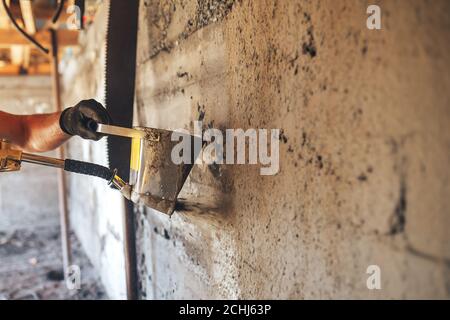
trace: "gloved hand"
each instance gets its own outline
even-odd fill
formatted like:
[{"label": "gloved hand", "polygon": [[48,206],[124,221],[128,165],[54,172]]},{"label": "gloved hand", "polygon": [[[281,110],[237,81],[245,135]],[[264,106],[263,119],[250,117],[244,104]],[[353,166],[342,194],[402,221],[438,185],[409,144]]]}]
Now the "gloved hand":
[{"label": "gloved hand", "polygon": [[96,140],[96,141],[102,138],[102,134],[96,132],[96,123],[107,124],[111,124],[111,118],[107,111],[100,103],[93,99],[88,100],[83,100],[73,107],[65,109],[61,114],[60,119],[60,128],[66,133],[70,135],[77,135],[85,139]]}]

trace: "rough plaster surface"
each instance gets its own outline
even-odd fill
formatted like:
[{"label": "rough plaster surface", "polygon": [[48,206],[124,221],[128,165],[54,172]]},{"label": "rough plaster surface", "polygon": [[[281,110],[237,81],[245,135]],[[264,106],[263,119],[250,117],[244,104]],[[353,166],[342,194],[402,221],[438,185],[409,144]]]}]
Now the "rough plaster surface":
[{"label": "rough plaster surface", "polygon": [[[144,0],[140,10],[136,108],[136,124],[168,129],[191,128],[193,121],[204,117],[205,125],[217,128],[280,128],[280,172],[275,176],[260,176],[258,166],[196,166],[181,195],[188,200],[215,199],[224,203],[219,209],[176,212],[171,219],[149,209],[140,209],[138,215],[138,244],[141,298],[450,298],[450,214],[448,206],[449,182],[450,59],[450,3],[446,1],[375,1],[382,9],[382,31],[366,30],[366,7],[373,2],[352,0],[280,1],[272,0],[250,1],[170,1]],[[381,267],[382,290],[369,291],[366,287],[366,268],[373,263]]]}]

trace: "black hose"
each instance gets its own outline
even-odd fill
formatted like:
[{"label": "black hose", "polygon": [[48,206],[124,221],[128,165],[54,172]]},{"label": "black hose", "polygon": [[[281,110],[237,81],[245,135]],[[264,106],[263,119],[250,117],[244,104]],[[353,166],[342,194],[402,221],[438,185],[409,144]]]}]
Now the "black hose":
[{"label": "black hose", "polygon": [[94,176],[104,179],[111,182],[115,174],[115,172],[106,167],[99,165],[91,163],[76,160],[66,159],[64,165],[64,170],[70,172],[87,175]]},{"label": "black hose", "polygon": [[26,39],[32,43],[40,50],[46,54],[50,53],[49,52],[49,49],[48,49],[43,46],[35,39],[20,27],[15,20],[6,2],[6,0],[2,0],[3,5],[4,9],[8,16],[11,22],[14,26]]},{"label": "black hose", "polygon": [[61,14],[64,7],[65,0],[60,0],[59,3],[57,10],[53,16],[52,19],[52,23],[55,24],[58,20]]}]

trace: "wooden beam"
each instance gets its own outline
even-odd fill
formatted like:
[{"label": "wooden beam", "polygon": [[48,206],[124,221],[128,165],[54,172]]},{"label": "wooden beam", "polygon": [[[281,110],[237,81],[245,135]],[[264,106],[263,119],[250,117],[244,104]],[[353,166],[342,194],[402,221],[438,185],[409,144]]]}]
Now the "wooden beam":
[{"label": "wooden beam", "polygon": [[[3,29],[7,29],[9,28],[11,24],[9,19],[4,9],[3,5],[0,5],[0,28]],[[9,0],[7,2],[8,7],[10,3],[10,1]]]},{"label": "wooden beam", "polygon": [[[49,5],[40,4],[38,5],[32,4],[33,11],[35,19],[37,19],[48,20],[52,18],[54,13],[55,13],[56,8]],[[21,9],[19,6],[13,5],[9,8],[14,17],[20,17],[21,13]],[[61,14],[60,20],[65,21],[69,16],[66,11],[66,7]],[[26,1],[33,2],[29,0],[28,0],[24,0]]]},{"label": "wooden beam", "polygon": [[[19,5],[20,3],[21,12],[24,24],[25,30],[28,34],[33,35],[36,33],[36,26],[33,14],[32,3],[30,0],[20,0]],[[21,65],[26,69],[28,69],[30,65],[30,47],[30,45],[22,46],[22,58]]]},{"label": "wooden beam", "polygon": [[36,32],[36,27],[34,18],[33,13],[32,5],[30,0],[20,0],[20,4],[21,12],[23,19],[25,27],[26,32],[31,35],[35,34]]},{"label": "wooden beam", "polygon": [[39,64],[30,66],[27,70],[28,73],[26,74],[31,75],[50,75],[51,73],[51,67],[50,63],[41,63]]},{"label": "wooden beam", "polygon": [[[0,30],[0,45],[28,45],[31,43],[26,39],[16,30]],[[58,30],[58,46],[74,46],[78,45],[78,31],[72,30]],[[51,45],[51,37],[49,31],[40,31],[35,34],[34,38],[42,45],[49,48]]]},{"label": "wooden beam", "polygon": [[17,65],[7,64],[8,65],[0,66],[0,75],[18,75],[20,71],[20,66]]},{"label": "wooden beam", "polygon": [[25,46],[18,45],[14,45],[12,46],[11,47],[11,63],[15,65],[22,65],[24,60],[24,48]]},{"label": "wooden beam", "polygon": [[[40,63],[42,64],[34,65],[30,66],[26,71],[26,75],[50,75],[51,73],[51,65],[48,63]],[[21,70],[21,66],[17,65],[10,64],[6,64],[8,65],[0,66],[0,76],[8,76],[19,75]]]}]

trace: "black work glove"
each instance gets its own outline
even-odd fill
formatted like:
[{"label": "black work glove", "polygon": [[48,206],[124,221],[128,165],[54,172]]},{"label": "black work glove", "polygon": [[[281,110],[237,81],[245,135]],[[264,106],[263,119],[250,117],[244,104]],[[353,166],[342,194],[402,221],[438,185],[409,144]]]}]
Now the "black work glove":
[{"label": "black work glove", "polygon": [[105,124],[111,124],[111,118],[107,111],[100,103],[93,99],[88,100],[83,100],[73,107],[65,109],[61,114],[60,119],[60,128],[66,133],[70,135],[77,135],[85,139],[96,140],[96,141],[102,138],[103,134],[96,132],[97,126],[98,123]]}]

